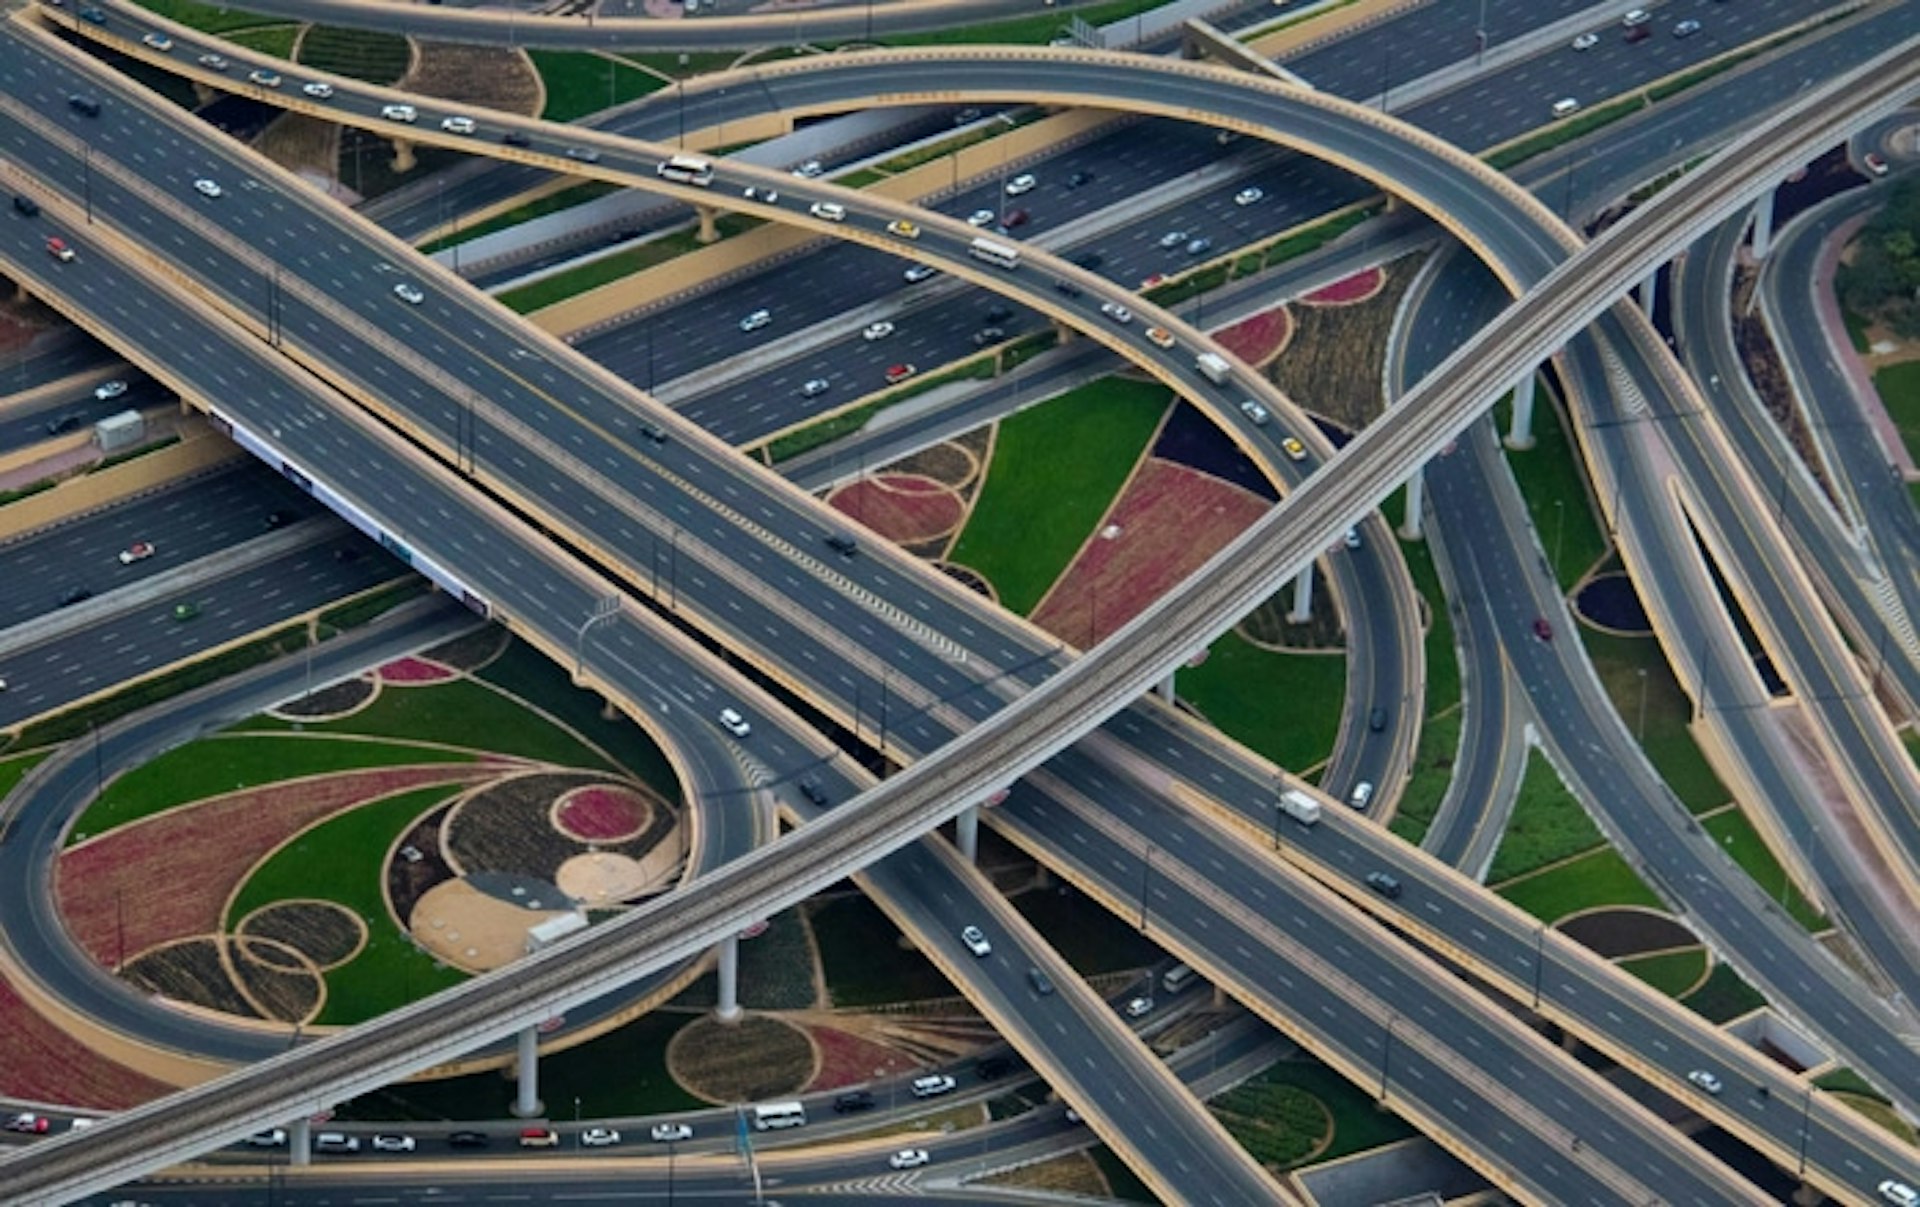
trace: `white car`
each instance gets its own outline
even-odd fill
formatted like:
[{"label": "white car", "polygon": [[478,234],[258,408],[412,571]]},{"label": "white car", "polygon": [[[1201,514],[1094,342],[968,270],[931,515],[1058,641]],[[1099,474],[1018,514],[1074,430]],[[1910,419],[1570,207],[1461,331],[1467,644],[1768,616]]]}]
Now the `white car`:
[{"label": "white car", "polygon": [[918,283],[938,274],[938,269],[929,264],[917,263],[903,271],[903,279],[909,283]]},{"label": "white car", "polygon": [[396,1134],[377,1134],[370,1140],[373,1151],[395,1153],[410,1153],[416,1150],[416,1140],[411,1136]]},{"label": "white car", "polygon": [[1249,421],[1257,426],[1265,426],[1269,421],[1269,413],[1263,405],[1251,399],[1241,401],[1239,408]]},{"label": "white car", "polygon": [[1689,1082],[1711,1095],[1718,1095],[1722,1092],[1723,1084],[1715,1075],[1707,1071],[1695,1069],[1689,1072],[1687,1078]]},{"label": "white car", "polygon": [[1263,200],[1265,195],[1263,190],[1257,187],[1248,187],[1238,192],[1234,198],[1235,205],[1243,207],[1253,205]]},{"label": "white car", "polygon": [[449,133],[468,135],[475,133],[477,127],[475,121],[470,117],[455,115],[443,118],[440,124],[442,130]]},{"label": "white car", "polygon": [[1871,174],[1877,177],[1887,175],[1889,170],[1889,163],[1878,153],[1870,152],[1863,155],[1863,164]]},{"label": "white car", "polygon": [[122,565],[131,565],[137,562],[145,560],[154,555],[155,547],[151,542],[142,540],[135,542],[125,549],[119,552],[118,559]]},{"label": "white car", "polygon": [[881,340],[893,334],[896,326],[890,321],[878,321],[867,326],[863,331],[863,338],[869,342]]},{"label": "white car", "polygon": [[741,332],[752,332],[768,326],[773,319],[770,310],[762,308],[750,313],[742,318],[738,325]]},{"label": "white car", "polygon": [[1367,808],[1373,794],[1374,787],[1371,781],[1362,781],[1355,785],[1350,794],[1348,802],[1353,809],[1363,811]]},{"label": "white car", "polygon": [[895,1170],[905,1170],[920,1167],[928,1164],[930,1157],[925,1149],[904,1149],[891,1154],[888,1160],[889,1166]]},{"label": "white car", "polygon": [[913,1096],[920,1098],[927,1098],[939,1096],[952,1092],[958,1085],[951,1075],[937,1074],[924,1076],[915,1079],[911,1084]]},{"label": "white car", "polygon": [[268,88],[279,88],[282,82],[282,76],[272,71],[264,69],[255,69],[249,73],[248,78],[250,82],[258,86]]},{"label": "white car", "polygon": [[312,98],[324,100],[332,98],[334,94],[334,88],[329,84],[317,81],[304,83],[301,90],[304,94]]},{"label": "white car", "polygon": [[199,194],[210,199],[220,198],[223,194],[223,188],[215,181],[208,178],[198,178],[193,183],[193,187]]},{"label": "white car", "polygon": [[975,227],[984,227],[992,224],[996,221],[997,215],[992,209],[981,209],[973,212],[966,220],[969,225]]},{"label": "white car", "polygon": [[93,395],[97,400],[106,401],[120,396],[127,392],[128,386],[124,380],[113,380],[101,384],[94,389]]},{"label": "white car", "polygon": [[800,391],[802,397],[813,398],[825,393],[830,389],[830,384],[826,379],[814,378],[805,382]]},{"label": "white car", "polygon": [[1171,249],[1179,246],[1188,240],[1187,232],[1180,230],[1171,230],[1162,235],[1158,242],[1161,248]]},{"label": "white car", "polygon": [[1124,1007],[1126,1017],[1136,1019],[1144,1016],[1152,1011],[1155,1003],[1151,997],[1137,996],[1129,1000]]},{"label": "white car", "polygon": [[411,124],[417,120],[417,111],[412,105],[402,104],[387,104],[382,107],[380,114],[384,119]]},{"label": "white car", "polygon": [[393,287],[393,293],[402,300],[413,305],[420,305],[424,300],[425,296],[423,291],[417,286],[408,282],[400,282]]},{"label": "white car", "polygon": [[792,174],[797,177],[808,179],[817,178],[823,174],[824,168],[821,162],[817,160],[808,160],[793,169]]},{"label": "white car", "polygon": [[151,32],[144,35],[142,39],[143,44],[155,50],[163,52],[170,51],[174,45],[171,38],[159,33]]},{"label": "white car", "polygon": [[1010,196],[1019,196],[1031,191],[1037,186],[1037,178],[1031,174],[1021,174],[1008,181],[1005,187],[1006,194]]},{"label": "white car", "polygon": [[984,957],[989,955],[992,949],[990,943],[980,928],[974,925],[968,925],[961,930],[960,935],[963,943],[972,954],[977,957]]},{"label": "white car", "polygon": [[1899,1207],[1920,1207],[1920,1194],[1907,1184],[1898,1180],[1888,1179],[1879,1183],[1877,1189],[1882,1199]]},{"label": "white car", "polygon": [[751,727],[748,721],[735,709],[728,707],[721,710],[718,715],[718,721],[725,730],[736,738],[745,738],[751,733]]},{"label": "white car", "polygon": [[621,1134],[616,1130],[604,1127],[593,1127],[582,1132],[579,1137],[579,1142],[582,1147],[606,1147],[620,1144]]},{"label": "white car", "polygon": [[1101,305],[1101,313],[1120,325],[1130,324],[1133,318],[1132,312],[1127,308],[1117,303],[1109,302]]},{"label": "white car", "polygon": [[1577,36],[1571,43],[1571,48],[1576,51],[1584,52],[1597,45],[1600,39],[1598,34],[1590,31]]},{"label": "white car", "polygon": [[287,1132],[279,1127],[247,1135],[244,1143],[249,1146],[262,1148],[281,1147],[287,1143]]},{"label": "white car", "polygon": [[654,1125],[650,1131],[651,1139],[656,1142],[678,1142],[693,1139],[694,1132],[691,1126],[683,1123],[663,1123]]}]

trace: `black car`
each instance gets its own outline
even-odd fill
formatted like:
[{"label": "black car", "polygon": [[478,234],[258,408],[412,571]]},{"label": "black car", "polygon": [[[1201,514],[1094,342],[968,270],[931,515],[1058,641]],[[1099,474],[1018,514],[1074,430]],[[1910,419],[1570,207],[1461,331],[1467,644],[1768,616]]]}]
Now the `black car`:
[{"label": "black car", "polygon": [[490,1147],[490,1139],[486,1133],[475,1131],[458,1131],[448,1134],[447,1141],[449,1146],[455,1148],[465,1148],[469,1149]]},{"label": "black car", "polygon": [[996,304],[989,307],[985,312],[983,317],[989,323],[999,323],[1011,317],[1012,313],[1011,309],[1004,305]]},{"label": "black car", "polygon": [[45,426],[47,433],[51,435],[59,435],[75,430],[80,426],[82,421],[80,416],[72,414],[65,414],[49,420]]},{"label": "black car", "polygon": [[1057,279],[1052,283],[1055,291],[1069,298],[1080,298],[1083,294],[1083,290],[1077,283],[1064,279]]},{"label": "black car", "polygon": [[268,529],[276,529],[286,524],[291,518],[288,512],[277,510],[268,513],[264,519],[264,527]]},{"label": "black car", "polygon": [[1079,267],[1088,271],[1096,271],[1101,268],[1104,263],[1104,257],[1098,252],[1088,252],[1073,257],[1071,262]]},{"label": "black car", "polygon": [[873,1109],[876,1104],[874,1096],[869,1090],[857,1090],[840,1094],[834,1099],[833,1108],[836,1113],[852,1113]]},{"label": "black car", "polygon": [[70,108],[86,116],[93,117],[99,116],[101,109],[100,102],[96,98],[81,94],[74,94],[67,97]]},{"label": "black car", "polygon": [[997,326],[989,326],[976,331],[972,337],[972,341],[976,347],[984,347],[1003,341],[1006,336],[1005,330]]},{"label": "black car", "polygon": [[825,806],[830,802],[821,782],[813,776],[802,776],[798,782],[799,789],[806,798],[815,805]]},{"label": "black car", "polygon": [[669,439],[668,433],[663,427],[651,422],[642,422],[641,427],[641,433],[648,440],[661,446],[667,443]]},{"label": "black car", "polygon": [[20,214],[29,217],[37,216],[40,211],[40,207],[34,199],[22,194],[15,194],[12,200],[13,209]]},{"label": "black car", "polygon": [[89,587],[75,585],[66,589],[59,598],[59,606],[64,607],[73,605],[91,598],[94,593]]},{"label": "black car", "polygon": [[1093,173],[1083,170],[1073,172],[1067,179],[1066,184],[1068,188],[1077,188],[1094,180]]},{"label": "black car", "polygon": [[505,145],[519,147],[527,147],[531,145],[530,137],[521,131],[509,130],[502,135],[501,142]]},{"label": "black car", "polygon": [[1013,1062],[1009,1057],[1002,1055],[980,1058],[975,1064],[975,1075],[982,1080],[993,1080],[1008,1074],[1013,1068]]}]

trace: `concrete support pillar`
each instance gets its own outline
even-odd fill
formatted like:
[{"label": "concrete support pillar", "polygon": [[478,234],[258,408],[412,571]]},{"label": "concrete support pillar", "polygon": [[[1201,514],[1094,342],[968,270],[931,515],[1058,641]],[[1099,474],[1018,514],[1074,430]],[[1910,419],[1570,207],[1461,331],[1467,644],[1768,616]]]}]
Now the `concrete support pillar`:
[{"label": "concrete support pillar", "polygon": [[720,238],[716,226],[717,210],[709,206],[694,206],[699,225],[696,237],[697,242],[703,245],[715,242]]},{"label": "concrete support pillar", "polygon": [[964,810],[956,819],[956,844],[961,857],[970,865],[977,861],[979,814],[979,806],[975,805]]},{"label": "concrete support pillar", "polygon": [[32,299],[32,295],[25,284],[16,282],[13,293],[15,303],[21,305],[29,303]]},{"label": "concrete support pillar", "polygon": [[1659,268],[1655,268],[1644,277],[1638,287],[1638,297],[1644,313],[1651,319],[1654,315],[1657,302]]},{"label": "concrete support pillar", "polygon": [[1756,200],[1753,213],[1753,222],[1751,242],[1751,253],[1756,260],[1763,260],[1770,256],[1772,233],[1775,189],[1769,189]]},{"label": "concrete support pillar", "polygon": [[1529,370],[1514,387],[1511,420],[1505,443],[1510,449],[1523,450],[1531,448],[1535,442],[1530,429],[1534,404],[1536,373]]},{"label": "concrete support pillar", "polygon": [[1155,687],[1156,694],[1165,702],[1170,705],[1175,704],[1176,692],[1176,686],[1175,682],[1177,671],[1170,671]]},{"label": "concrete support pillar", "polygon": [[718,946],[718,999],[715,1012],[717,1018],[723,1022],[731,1022],[741,1018],[742,1012],[738,999],[738,935],[726,937]]},{"label": "concrete support pillar", "polygon": [[221,95],[212,86],[194,80],[191,85],[197,108],[210,104]]},{"label": "concrete support pillar", "polygon": [[291,1121],[288,1128],[289,1164],[295,1167],[305,1167],[311,1163],[311,1127],[310,1120],[304,1116]]},{"label": "concrete support pillar", "polygon": [[1289,622],[1298,624],[1307,622],[1311,618],[1314,572],[1314,565],[1310,562],[1294,581],[1294,600],[1293,605],[1287,616]]},{"label": "concrete support pillar", "polygon": [[1399,533],[1405,540],[1423,540],[1424,532],[1423,510],[1424,492],[1424,467],[1415,470],[1406,482],[1405,511]]},{"label": "concrete support pillar", "polygon": [[403,173],[411,171],[416,165],[416,161],[413,144],[409,140],[399,139],[393,139],[394,156],[390,167],[397,173]]},{"label": "concrete support pillar", "polygon": [[1079,336],[1079,332],[1075,329],[1056,319],[1052,324],[1055,332],[1058,346],[1065,346]]},{"label": "concrete support pillar", "polygon": [[516,1096],[512,1111],[517,1118],[535,1118],[544,1113],[544,1106],[538,1095],[538,1027],[529,1025],[517,1034]]}]

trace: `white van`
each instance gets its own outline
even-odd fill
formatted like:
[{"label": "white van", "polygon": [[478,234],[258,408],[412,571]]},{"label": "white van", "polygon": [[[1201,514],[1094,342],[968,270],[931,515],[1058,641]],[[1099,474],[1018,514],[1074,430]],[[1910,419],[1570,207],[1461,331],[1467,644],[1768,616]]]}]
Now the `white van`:
[{"label": "white van", "polygon": [[828,221],[839,222],[844,221],[846,214],[844,206],[831,202],[816,202],[811,205],[809,211],[814,217]]},{"label": "white van", "polygon": [[1567,117],[1578,111],[1580,105],[1577,99],[1570,97],[1563,97],[1552,104],[1552,116],[1557,119]]},{"label": "white van", "polygon": [[323,1153],[358,1153],[360,1146],[359,1138],[336,1132],[322,1132],[314,1136],[314,1150]]}]

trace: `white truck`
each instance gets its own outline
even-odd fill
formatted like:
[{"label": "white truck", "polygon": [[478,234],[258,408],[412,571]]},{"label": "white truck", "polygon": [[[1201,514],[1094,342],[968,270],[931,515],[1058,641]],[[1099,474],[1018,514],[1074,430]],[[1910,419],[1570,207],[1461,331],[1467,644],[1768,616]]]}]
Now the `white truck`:
[{"label": "white truck", "polygon": [[1231,367],[1223,357],[1211,352],[1202,352],[1196,356],[1196,366],[1200,373],[1215,384],[1223,384],[1228,381],[1231,375]]},{"label": "white truck", "polygon": [[1286,789],[1279,795],[1279,809],[1305,825],[1314,825],[1321,817],[1321,807],[1320,803],[1300,790]]}]

